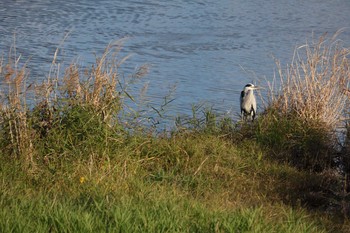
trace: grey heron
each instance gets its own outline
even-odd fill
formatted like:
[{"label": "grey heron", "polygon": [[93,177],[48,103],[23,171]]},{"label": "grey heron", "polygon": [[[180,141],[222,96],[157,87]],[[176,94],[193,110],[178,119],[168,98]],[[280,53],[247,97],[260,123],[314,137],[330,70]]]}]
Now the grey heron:
[{"label": "grey heron", "polygon": [[248,83],[241,92],[240,100],[241,116],[243,120],[246,120],[250,115],[251,120],[254,121],[256,115],[256,111],[257,107],[256,100],[254,93],[255,88],[256,89],[258,89],[260,88],[250,83]]}]

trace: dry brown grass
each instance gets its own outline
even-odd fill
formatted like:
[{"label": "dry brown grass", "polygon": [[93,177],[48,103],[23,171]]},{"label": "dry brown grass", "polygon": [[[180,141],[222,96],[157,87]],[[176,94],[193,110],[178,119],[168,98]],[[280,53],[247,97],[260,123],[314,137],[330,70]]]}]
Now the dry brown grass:
[{"label": "dry brown grass", "polygon": [[9,58],[7,64],[4,64],[3,58],[0,64],[0,80],[2,84],[0,100],[0,120],[2,127],[6,132],[5,136],[8,143],[4,150],[8,149],[12,151],[14,156],[22,156],[28,165],[34,165],[33,158],[33,152],[34,154],[32,135],[33,131],[29,126],[27,115],[26,88],[27,90],[26,82],[28,75],[26,64],[22,65],[19,64],[20,58],[15,56]]},{"label": "dry brown grass", "polygon": [[[122,108],[122,95],[126,95],[132,98],[127,92],[126,87],[128,83],[123,83],[122,79],[124,78],[119,72],[120,66],[131,56],[127,56],[119,59],[118,56],[123,44],[123,40],[119,40],[108,45],[101,57],[97,57],[95,63],[91,68],[91,70],[86,70],[83,74],[77,64],[73,63],[67,68],[63,79],[64,85],[63,90],[72,104],[76,104],[91,107],[96,113],[100,115],[105,122],[112,124],[114,123],[110,121],[116,120],[114,114]],[[137,69],[133,74],[128,77],[129,80],[138,79],[144,76],[148,73],[148,68],[146,64]]]},{"label": "dry brown grass", "polygon": [[29,165],[35,165],[33,160],[34,152],[33,146],[36,137],[44,137],[55,122],[60,122],[59,118],[63,116],[65,112],[76,107],[83,109],[98,117],[108,125],[113,126],[117,123],[118,115],[123,106],[122,97],[127,95],[131,98],[126,89],[130,80],[138,79],[147,74],[148,70],[146,65],[140,67],[132,74],[127,77],[121,77],[119,70],[120,66],[130,57],[128,56],[120,58],[119,53],[123,44],[123,40],[119,40],[108,45],[101,57],[96,57],[96,63],[90,68],[81,68],[77,62],[73,62],[62,72],[61,64],[57,63],[58,48],[55,52],[48,77],[40,83],[27,84],[29,75],[26,64],[22,65],[21,56],[17,56],[14,48],[9,54],[7,63],[3,58],[0,62],[0,127],[2,138],[0,138],[8,152],[18,157],[25,157]]},{"label": "dry brown grass", "polygon": [[[295,49],[294,56],[290,65],[285,69],[281,66],[280,62],[276,61],[279,79],[279,85],[275,82],[274,84],[269,84],[270,90],[270,101],[271,105],[274,109],[278,109],[281,115],[286,116],[291,114],[306,122],[319,122],[324,129],[333,130],[343,125],[346,115],[346,105],[349,98],[350,64],[349,56],[350,52],[349,48],[344,47],[342,41],[336,39],[339,32],[331,38],[324,36],[320,37],[319,40],[313,40]],[[279,88],[274,87],[279,86]]]}]

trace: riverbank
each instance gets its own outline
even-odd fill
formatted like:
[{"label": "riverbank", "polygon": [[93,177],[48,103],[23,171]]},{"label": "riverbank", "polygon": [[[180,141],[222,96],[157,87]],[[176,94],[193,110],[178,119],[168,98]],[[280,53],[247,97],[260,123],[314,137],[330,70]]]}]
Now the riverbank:
[{"label": "riverbank", "polygon": [[[191,116],[176,119],[176,129],[165,132],[158,130],[156,124],[139,124],[145,120],[129,109],[125,110],[125,98],[134,99],[128,92],[129,85],[147,74],[147,66],[141,66],[132,76],[121,78],[119,74],[120,65],[127,59],[119,58],[115,52],[120,50],[120,43],[110,44],[104,54],[96,59],[96,64],[89,70],[81,70],[78,64],[72,64],[63,73],[54,59],[50,75],[39,85],[26,85],[28,70],[15,59],[1,63],[0,73],[2,81],[0,136],[1,153],[0,174],[0,229],[4,232],[240,232],[347,232],[350,227],[347,174],[349,170],[346,138],[340,146],[335,130],[344,120],[348,98],[347,91],[349,80],[349,50],[332,41],[322,39],[298,52],[294,63],[286,69],[279,66],[280,83],[277,89],[270,88],[271,94],[264,110],[255,122],[236,122],[229,118],[218,117],[218,113],[201,108]],[[342,170],[334,161],[336,157],[341,159]]]},{"label": "riverbank", "polygon": [[[35,167],[26,167],[18,160],[2,154],[1,163],[1,216],[0,227],[3,232],[67,232],[235,232],[346,232],[349,226],[348,221],[337,206],[342,204],[324,195],[332,187],[336,187],[338,177],[325,173],[319,174],[307,171],[302,171],[286,164],[282,164],[270,159],[269,152],[250,139],[238,143],[227,139],[221,134],[203,132],[175,134],[170,138],[156,138],[143,135],[104,137],[92,135],[89,138],[59,152],[53,152],[52,147],[47,149],[51,151],[36,161]],[[331,201],[335,209],[328,208]]]}]

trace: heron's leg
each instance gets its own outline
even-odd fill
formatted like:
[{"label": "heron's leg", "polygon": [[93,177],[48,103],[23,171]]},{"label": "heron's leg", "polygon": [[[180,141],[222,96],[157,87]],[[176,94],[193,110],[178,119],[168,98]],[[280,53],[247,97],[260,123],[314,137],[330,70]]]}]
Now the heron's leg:
[{"label": "heron's leg", "polygon": [[256,113],[254,109],[253,107],[251,113],[252,121],[254,121],[256,114]]}]

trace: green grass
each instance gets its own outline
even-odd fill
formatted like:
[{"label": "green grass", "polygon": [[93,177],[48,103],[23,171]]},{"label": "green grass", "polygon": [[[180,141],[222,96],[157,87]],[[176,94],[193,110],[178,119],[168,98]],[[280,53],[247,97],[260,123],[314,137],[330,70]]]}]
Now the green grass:
[{"label": "green grass", "polygon": [[[152,199],[130,199],[122,201],[106,201],[106,198],[96,197],[94,198],[81,198],[75,201],[69,200],[62,200],[58,203],[43,199],[30,201],[16,200],[10,202],[14,208],[10,209],[5,208],[2,212],[2,219],[1,228],[3,232],[45,232],[49,231],[56,232],[263,232],[296,232],[314,232],[319,231],[315,225],[311,225],[299,214],[293,211],[286,213],[281,219],[279,223],[264,221],[264,211],[260,208],[255,208],[227,212],[219,211],[210,211],[197,204],[183,200],[179,201],[174,198],[170,198],[166,200]],[[14,219],[8,216],[16,217]]]},{"label": "green grass", "polygon": [[[292,168],[283,168],[256,158],[246,150],[256,150],[245,144],[238,148],[214,136],[206,135],[180,137],[177,142],[172,139],[147,139],[143,141],[144,148],[135,148],[131,139],[120,153],[106,158],[67,159],[63,158],[54,162],[58,167],[54,168],[48,164],[37,165],[36,170],[29,173],[21,164],[6,160],[1,163],[0,203],[1,207],[0,230],[4,232],[139,232],[325,232],[327,228],[299,206],[292,207],[283,203],[283,191],[273,185],[281,186],[281,179],[286,179],[290,176],[299,181],[304,177],[295,178],[295,175],[304,176]],[[294,186],[296,181],[288,181],[289,185]]]},{"label": "green grass", "polygon": [[44,232],[48,231],[57,232],[326,232],[330,229],[339,229],[339,225],[332,223],[333,218],[321,212],[309,212],[303,197],[322,183],[323,177],[269,160],[267,152],[256,143],[246,140],[240,143],[233,143],[228,139],[205,132],[175,134],[169,138],[140,135],[128,135],[121,139],[119,135],[104,144],[93,144],[94,138],[81,144],[96,145],[90,148],[85,148],[85,155],[77,154],[80,149],[69,150],[36,160],[36,168],[29,168],[5,155],[2,157],[0,169],[0,200],[1,212],[0,229],[4,232]]},{"label": "green grass", "polygon": [[[64,72],[59,72],[54,58],[52,75],[57,73],[56,77],[49,76],[42,84],[35,86],[35,94],[26,87],[27,69],[19,64],[19,59],[10,57],[8,64],[0,61],[0,78],[6,85],[1,85],[0,109],[0,232],[347,232],[350,228],[347,180],[340,176],[329,161],[338,152],[334,147],[333,131],[328,129],[313,107],[300,112],[293,107],[309,97],[300,95],[291,102],[287,94],[273,96],[271,103],[254,123],[233,122],[230,118],[223,118],[209,109],[193,106],[193,117],[176,119],[176,129],[169,132],[156,131],[154,126],[139,125],[141,116],[125,107],[124,98],[136,101],[128,92],[128,85],[147,73],[144,65],[136,73],[122,79],[118,69],[125,58],[118,58],[119,43],[111,44],[92,69],[83,71],[74,63]],[[334,123],[340,121],[334,114],[328,122]],[[280,103],[283,108],[283,112],[276,112]],[[283,88],[296,87],[283,84]],[[323,77],[327,77],[328,72],[322,72]],[[346,97],[339,96],[340,103]],[[329,87],[330,94],[335,91]]]}]

